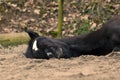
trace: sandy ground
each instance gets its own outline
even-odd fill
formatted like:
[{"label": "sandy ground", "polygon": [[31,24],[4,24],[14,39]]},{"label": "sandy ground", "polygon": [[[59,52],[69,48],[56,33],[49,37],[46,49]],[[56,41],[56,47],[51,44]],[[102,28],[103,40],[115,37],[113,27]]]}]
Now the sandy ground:
[{"label": "sandy ground", "polygon": [[19,45],[21,46],[6,48],[7,49],[1,48],[0,51],[0,80],[120,80],[120,53],[112,53],[111,55],[107,56],[98,56],[100,57],[95,56],[91,56],[85,55],[87,56],[82,56],[74,58],[66,59],[59,59],[61,60],[55,59],[46,60],[42,59],[31,59],[25,58],[23,54],[24,54],[25,51],[27,46],[25,45]]}]

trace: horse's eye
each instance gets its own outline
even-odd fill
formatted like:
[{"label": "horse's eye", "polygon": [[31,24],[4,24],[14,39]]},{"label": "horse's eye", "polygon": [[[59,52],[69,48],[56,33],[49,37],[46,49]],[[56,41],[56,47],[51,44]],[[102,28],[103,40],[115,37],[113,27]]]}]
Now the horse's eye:
[{"label": "horse's eye", "polygon": [[63,55],[63,49],[59,47],[58,48],[54,50],[55,54],[56,57],[59,58]]},{"label": "horse's eye", "polygon": [[62,48],[58,48],[57,51],[57,52],[59,55],[63,54],[63,49]]}]

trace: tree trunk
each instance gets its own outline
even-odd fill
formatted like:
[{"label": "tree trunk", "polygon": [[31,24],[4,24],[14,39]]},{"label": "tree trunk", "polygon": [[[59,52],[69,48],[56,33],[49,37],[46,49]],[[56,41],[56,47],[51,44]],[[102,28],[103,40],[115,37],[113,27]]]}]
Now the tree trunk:
[{"label": "tree trunk", "polygon": [[58,14],[58,32],[57,36],[58,38],[62,38],[62,28],[63,16],[63,4],[64,0],[58,0],[59,7]]}]

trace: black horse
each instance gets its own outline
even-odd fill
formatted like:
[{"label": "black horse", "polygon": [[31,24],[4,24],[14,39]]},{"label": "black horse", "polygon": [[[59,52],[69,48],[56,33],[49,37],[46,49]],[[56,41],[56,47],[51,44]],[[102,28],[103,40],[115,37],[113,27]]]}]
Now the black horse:
[{"label": "black horse", "polygon": [[61,57],[66,58],[72,57],[71,56],[69,46],[65,43],[56,39],[49,38],[42,36],[40,36],[36,33],[32,31],[28,30],[26,32],[28,33],[31,39],[30,39],[29,43],[28,48],[25,54],[27,56],[25,57],[31,58],[35,58],[48,59],[53,57],[58,58],[63,58]]},{"label": "black horse", "polygon": [[82,55],[97,55],[95,56],[105,55],[111,52],[115,47],[119,47],[120,43],[120,16],[116,16],[111,19],[106,23],[99,29],[88,34],[72,37],[59,39],[45,38],[47,37],[40,36],[36,33],[28,30],[29,31],[26,31],[29,35],[31,39],[29,43],[28,50],[27,48],[26,56],[32,58],[46,58],[48,59],[52,57],[60,58],[63,57],[63,58],[76,57]]}]

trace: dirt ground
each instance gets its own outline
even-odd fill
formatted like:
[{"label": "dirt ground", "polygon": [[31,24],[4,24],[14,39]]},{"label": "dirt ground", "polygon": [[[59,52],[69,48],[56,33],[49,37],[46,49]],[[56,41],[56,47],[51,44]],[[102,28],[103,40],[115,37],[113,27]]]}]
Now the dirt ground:
[{"label": "dirt ground", "polygon": [[6,48],[7,49],[1,47],[0,50],[0,80],[120,80],[120,54],[119,52],[115,53],[110,54],[112,55],[106,56],[95,56],[89,55],[91,56],[85,55],[87,56],[82,56],[74,58],[66,59],[52,59],[48,60],[42,59],[29,59],[24,57],[24,55],[23,55],[26,49],[27,45],[21,45],[16,47],[12,47]]}]

